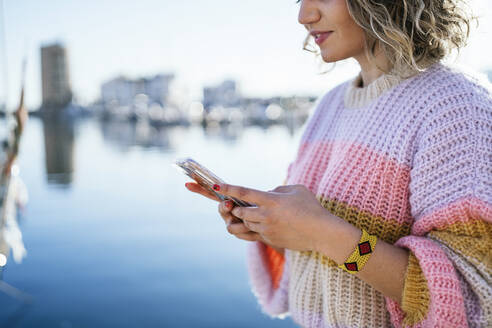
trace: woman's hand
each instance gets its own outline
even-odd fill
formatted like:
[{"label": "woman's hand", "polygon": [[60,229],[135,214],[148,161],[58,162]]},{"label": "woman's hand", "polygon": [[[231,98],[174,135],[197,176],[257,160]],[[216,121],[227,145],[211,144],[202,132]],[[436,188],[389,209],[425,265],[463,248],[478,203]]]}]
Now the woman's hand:
[{"label": "woman's hand", "polygon": [[191,182],[185,184],[188,190],[202,195],[208,198],[219,202],[218,209],[219,213],[225,222],[227,229],[229,233],[235,235],[237,238],[248,241],[261,241],[261,236],[256,232],[252,231],[244,225],[244,223],[238,218],[231,214],[231,211],[234,207],[234,203],[229,200],[223,201],[214,194],[205,188],[204,188],[197,183]]},{"label": "woman's hand", "polygon": [[243,219],[245,227],[258,234],[265,243],[281,248],[286,248],[294,250],[317,250],[316,238],[320,225],[320,221],[328,218],[326,209],[322,207],[314,194],[303,185],[286,185],[280,186],[269,192],[265,192],[244,187],[227,184],[221,184],[216,191],[221,194],[234,197],[257,205],[257,207],[234,207],[230,213],[234,216]]},{"label": "woman's hand", "polygon": [[256,232],[250,230],[238,217],[234,216],[231,212],[235,206],[231,200],[227,200],[219,203],[219,213],[226,223],[227,228],[228,232],[236,236],[237,238],[248,241],[261,241],[261,236]]}]

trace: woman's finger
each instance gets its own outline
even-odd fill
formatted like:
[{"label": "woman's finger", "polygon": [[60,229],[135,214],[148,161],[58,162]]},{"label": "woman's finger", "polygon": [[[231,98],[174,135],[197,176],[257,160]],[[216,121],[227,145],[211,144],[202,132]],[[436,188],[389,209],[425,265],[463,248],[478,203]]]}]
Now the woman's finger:
[{"label": "woman's finger", "polygon": [[268,191],[273,192],[287,192],[291,190],[292,188],[292,186],[290,185],[281,185],[271,190]]},{"label": "woman's finger", "polygon": [[239,219],[235,217],[229,212],[227,212],[223,213],[219,212],[220,215],[223,219],[227,226],[228,225],[232,223],[237,221],[235,220],[239,220]]},{"label": "woman's finger", "polygon": [[250,230],[258,233],[262,233],[263,231],[263,226],[259,223],[249,221],[245,220],[244,221],[244,226]]},{"label": "woman's finger", "polygon": [[232,223],[228,225],[227,224],[227,228],[228,232],[235,235],[240,234],[244,234],[250,232],[250,229],[243,224],[245,223],[240,222],[238,223]]},{"label": "woman's finger", "polygon": [[254,232],[247,232],[249,233],[238,234],[234,235],[239,239],[240,239],[248,241],[260,241],[262,240],[260,235],[258,233]]},{"label": "woman's finger", "polygon": [[239,218],[253,222],[255,222],[259,223],[264,222],[266,218],[264,215],[263,209],[259,207],[241,207],[237,206],[232,209],[231,213],[235,216]]},{"label": "woman's finger", "polygon": [[[224,201],[219,203],[218,208],[220,216],[223,218],[226,224],[227,225],[231,223],[242,222],[240,219],[231,214],[230,209],[224,204],[228,201]],[[233,206],[230,207],[233,208]]]},{"label": "woman's finger", "polygon": [[234,208],[234,205],[232,201],[230,200],[225,200],[227,201],[222,201],[220,202],[218,208],[219,206],[219,213],[223,214],[228,213]]},{"label": "woman's finger", "polygon": [[228,225],[232,223],[243,222],[242,220],[238,218],[231,214],[231,212],[221,212],[219,209],[219,213],[222,218],[226,224],[227,225]]},{"label": "woman's finger", "polygon": [[218,197],[212,192],[203,187],[197,183],[193,182],[187,182],[185,185],[186,188],[191,191],[202,195],[210,199],[217,201],[221,201],[222,200]]},{"label": "woman's finger", "polygon": [[241,186],[228,184],[214,184],[214,190],[223,195],[233,197],[254,204],[258,206],[272,204],[277,200],[277,196],[275,194]]}]

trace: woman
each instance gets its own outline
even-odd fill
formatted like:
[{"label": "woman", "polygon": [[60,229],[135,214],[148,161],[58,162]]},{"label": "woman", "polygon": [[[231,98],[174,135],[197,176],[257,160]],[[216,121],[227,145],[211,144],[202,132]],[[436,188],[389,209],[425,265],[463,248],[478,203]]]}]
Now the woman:
[{"label": "woman", "polygon": [[[227,230],[238,238],[253,242],[248,245],[248,268],[253,289],[264,311],[271,316],[282,318],[290,314],[295,322],[306,327],[492,327],[492,168],[492,97],[489,83],[440,62],[452,49],[465,46],[470,21],[454,0],[412,0],[390,1],[348,0],[302,0],[298,18],[318,45],[323,62],[334,62],[348,58],[355,58],[362,68],[358,76],[334,88],[321,98],[306,125],[295,160],[289,166],[285,184],[267,192],[239,186],[223,185],[214,187],[219,193],[239,198],[258,205],[250,208],[233,207],[230,202],[220,202],[219,213],[227,223]],[[213,199],[218,199],[194,183],[187,183],[188,189]]]}]

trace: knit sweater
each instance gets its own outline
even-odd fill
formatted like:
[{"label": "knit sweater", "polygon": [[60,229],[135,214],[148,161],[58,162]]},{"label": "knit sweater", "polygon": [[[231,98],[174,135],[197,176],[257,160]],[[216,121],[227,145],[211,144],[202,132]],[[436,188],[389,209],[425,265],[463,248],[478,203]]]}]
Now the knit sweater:
[{"label": "knit sweater", "polygon": [[492,327],[492,87],[478,75],[439,62],[425,70],[406,78],[399,78],[392,73],[383,75],[367,86],[360,88],[361,74],[339,85],[320,98],[305,125],[296,156],[288,167],[285,184],[303,184],[313,193],[326,210],[387,242],[410,250],[401,305],[381,293],[358,277],[341,270],[332,259],[316,251],[298,251],[285,249],[284,256],[260,241],[248,243],[247,262],[251,288],[263,311],[273,318],[283,318],[290,315],[295,322],[304,327]]}]

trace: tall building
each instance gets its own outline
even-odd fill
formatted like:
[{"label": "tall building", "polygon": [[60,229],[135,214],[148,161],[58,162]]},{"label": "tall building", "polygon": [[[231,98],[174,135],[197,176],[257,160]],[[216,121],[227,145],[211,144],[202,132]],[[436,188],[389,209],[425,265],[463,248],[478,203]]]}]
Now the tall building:
[{"label": "tall building", "polygon": [[54,110],[62,108],[68,105],[72,99],[72,92],[70,84],[68,62],[66,49],[59,43],[41,47],[42,91],[42,106],[44,110]]},{"label": "tall building", "polygon": [[101,95],[102,101],[105,105],[112,104],[119,106],[132,106],[136,95],[141,94],[147,95],[149,104],[156,103],[162,106],[166,106],[168,100],[170,83],[174,78],[174,74],[159,74],[152,77],[134,79],[130,79],[121,76],[113,79],[105,83],[101,86]]}]

